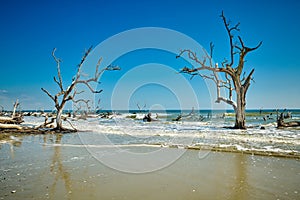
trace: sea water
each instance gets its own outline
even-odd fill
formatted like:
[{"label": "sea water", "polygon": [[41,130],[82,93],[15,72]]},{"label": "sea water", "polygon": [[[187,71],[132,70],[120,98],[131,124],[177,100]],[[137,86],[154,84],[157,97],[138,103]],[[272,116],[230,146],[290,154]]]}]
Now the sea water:
[{"label": "sea water", "polygon": [[[275,111],[269,110],[265,111],[253,110],[247,111],[246,116],[246,123],[248,128],[245,130],[236,130],[227,128],[234,125],[234,112],[222,111],[172,111],[163,112],[159,111],[152,111],[152,118],[155,120],[151,122],[145,122],[142,120],[146,113],[133,111],[131,112],[116,112],[108,119],[90,119],[87,124],[78,124],[79,129],[85,129],[88,123],[88,129],[92,130],[92,140],[84,140],[92,145],[101,144],[103,141],[99,134],[104,135],[110,145],[116,145],[142,144],[149,145],[157,144],[166,146],[179,147],[200,147],[213,149],[231,148],[239,151],[250,152],[260,152],[265,154],[272,153],[279,155],[294,155],[299,157],[300,153],[300,129],[295,128],[281,129],[276,128],[277,115]],[[300,120],[300,110],[292,110],[292,119],[287,120]],[[175,121],[179,114],[182,116],[181,120]]]}]

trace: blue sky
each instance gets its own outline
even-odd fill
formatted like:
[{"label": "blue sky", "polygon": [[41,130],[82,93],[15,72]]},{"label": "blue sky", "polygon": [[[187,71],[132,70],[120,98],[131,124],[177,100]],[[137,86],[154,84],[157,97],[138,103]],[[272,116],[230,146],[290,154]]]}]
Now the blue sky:
[{"label": "blue sky", "polygon": [[[230,0],[207,0],[161,1],[157,0],[147,1],[77,1],[40,1],[36,0],[20,1],[11,0],[1,2],[0,13],[1,34],[0,41],[0,57],[1,61],[0,86],[0,105],[7,109],[12,109],[12,102],[16,99],[20,100],[22,109],[53,109],[53,102],[39,89],[43,87],[54,93],[57,89],[52,77],[56,74],[56,67],[51,55],[52,48],[57,47],[57,56],[63,60],[61,68],[66,85],[70,81],[85,49],[92,45],[96,46],[103,41],[112,36],[126,30],[142,27],[161,27],[171,29],[185,34],[200,43],[203,47],[208,48],[211,41],[215,44],[215,52],[214,61],[221,62],[228,54],[228,39],[223,25],[219,15],[223,9],[226,16],[234,22],[241,22],[241,35],[249,46],[255,46],[259,41],[263,41],[262,47],[248,56],[245,69],[249,71],[253,67],[255,68],[254,81],[247,95],[247,108],[300,108],[300,89],[299,85],[300,69],[299,51],[300,41],[300,21],[299,17],[300,3],[296,0],[275,1],[269,0],[240,1]],[[137,51],[136,58],[140,61],[135,63],[130,56],[115,61],[121,66],[123,71],[104,74],[101,87],[105,91],[96,98],[101,98],[101,108],[109,108],[111,91],[114,85],[122,75],[136,65],[151,62],[162,62],[171,66],[175,69],[179,69],[183,63],[172,59],[173,55],[162,56],[163,61],[157,59],[159,54],[155,53],[155,56],[139,56]],[[130,107],[135,108],[135,103],[151,105],[160,104],[165,108],[173,108],[178,106],[176,99],[167,89],[158,89],[156,84],[139,88],[129,101]],[[195,91],[201,108],[209,108],[210,101],[203,80],[196,77],[191,81],[187,77]]]}]

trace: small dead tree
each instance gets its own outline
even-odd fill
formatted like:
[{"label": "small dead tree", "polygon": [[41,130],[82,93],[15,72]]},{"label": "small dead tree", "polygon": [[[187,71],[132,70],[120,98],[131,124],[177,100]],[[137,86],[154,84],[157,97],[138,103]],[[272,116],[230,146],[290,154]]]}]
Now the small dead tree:
[{"label": "small dead tree", "polygon": [[[217,98],[215,102],[218,103],[223,102],[232,106],[235,112],[235,124],[233,128],[240,129],[245,129],[245,117],[246,95],[250,85],[254,71],[254,68],[246,76],[246,72],[243,71],[245,62],[245,58],[247,54],[259,48],[262,44],[262,41],[255,47],[251,48],[246,46],[244,42],[240,36],[238,36],[236,41],[234,41],[235,38],[233,33],[236,31],[239,31],[240,22],[233,26],[231,25],[229,20],[227,20],[222,10],[221,18],[222,19],[229,38],[230,52],[230,57],[229,61],[225,59],[222,63],[222,66],[213,63],[213,53],[214,45],[210,42],[210,51],[209,53],[204,50],[205,54],[203,58],[198,58],[195,52],[189,49],[181,50],[179,54],[176,58],[180,57],[184,54],[188,56],[188,58],[195,62],[196,66],[190,68],[185,66],[180,72],[189,74],[193,76],[198,75],[205,79],[210,79],[215,83],[217,92]],[[221,96],[221,88],[227,89],[228,98]],[[199,72],[203,70],[207,70],[213,73],[210,75],[204,75]],[[222,74],[223,79],[218,75]],[[235,93],[235,99],[232,98]]]},{"label": "small dead tree", "polygon": [[13,105],[12,118],[15,118],[16,116],[16,111],[19,106],[20,106],[20,103],[18,102],[18,98]]},{"label": "small dead tree", "polygon": [[[90,100],[86,100],[82,99],[73,101],[75,103],[73,104],[76,109],[77,110],[73,111],[73,117],[76,117],[77,114],[79,114],[81,115],[77,118],[80,119],[87,119],[88,115],[88,112],[91,108],[91,106],[89,104]],[[85,110],[82,113],[82,108],[83,108],[82,104],[85,104],[85,108],[87,109],[87,111]]]},{"label": "small dead tree", "polygon": [[140,113],[145,111],[146,105],[147,107],[146,102],[142,108],[139,103],[136,103],[138,109]]},{"label": "small dead tree", "polygon": [[[15,128],[18,126],[3,125],[6,124],[22,124],[20,123],[24,122],[22,113],[18,113],[17,115],[16,111],[20,105],[18,98],[14,103],[13,106],[12,114],[11,117],[4,116],[0,116],[0,128]],[[21,129],[21,127],[18,127],[18,129]]]},{"label": "small dead tree", "polygon": [[93,82],[97,82],[101,75],[106,71],[120,70],[119,66],[114,66],[110,65],[100,70],[99,69],[100,63],[101,65],[102,58],[99,59],[96,67],[94,76],[92,78],[84,79],[82,77],[81,69],[87,57],[93,48],[91,46],[85,53],[81,60],[81,61],[78,65],[76,74],[73,78],[71,83],[68,87],[64,88],[60,67],[61,60],[55,56],[56,48],[53,49],[52,54],[57,66],[57,79],[55,76],[54,79],[55,83],[59,86],[59,91],[54,95],[49,92],[43,88],[40,89],[44,92],[52,99],[55,104],[56,112],[56,127],[53,129],[60,131],[65,130],[62,125],[62,115],[65,104],[69,101],[74,101],[77,103],[81,101],[86,101],[82,99],[75,100],[75,95],[84,92],[82,91],[78,92],[76,89],[76,84],[84,84],[91,92],[96,93],[101,93],[103,90],[94,90],[90,84]]}]

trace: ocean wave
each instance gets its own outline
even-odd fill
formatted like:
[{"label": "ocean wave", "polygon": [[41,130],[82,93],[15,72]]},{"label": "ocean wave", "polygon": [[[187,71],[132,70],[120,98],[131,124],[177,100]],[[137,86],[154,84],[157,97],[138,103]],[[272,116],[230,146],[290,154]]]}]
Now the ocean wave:
[{"label": "ocean wave", "polygon": [[[197,149],[199,145],[203,149],[223,150],[226,151],[229,149],[240,152],[251,152],[256,154],[273,155],[277,154],[288,155],[300,155],[300,130],[294,129],[277,129],[275,121],[264,122],[257,119],[252,119],[247,123],[250,128],[246,130],[234,130],[223,127],[234,124],[231,118],[220,119],[215,114],[215,118],[202,120],[173,121],[169,119],[176,117],[180,113],[158,113],[158,116],[162,116],[156,121],[150,122],[143,122],[142,118],[145,115],[141,113],[136,114],[124,113],[119,114],[115,114],[109,119],[93,118],[86,120],[78,120],[72,122],[78,130],[85,130],[80,134],[86,145],[92,145],[103,144],[100,140],[104,137],[113,145],[149,145],[158,144],[162,146],[182,146],[189,149]],[[44,118],[30,117],[26,119],[27,124],[36,125],[42,122]],[[259,129],[262,123],[265,129]],[[135,119],[127,116],[136,115]]]}]

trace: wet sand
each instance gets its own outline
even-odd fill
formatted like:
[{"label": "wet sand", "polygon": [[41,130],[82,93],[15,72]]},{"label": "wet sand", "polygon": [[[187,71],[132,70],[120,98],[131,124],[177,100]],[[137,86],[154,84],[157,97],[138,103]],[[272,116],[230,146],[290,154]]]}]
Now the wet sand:
[{"label": "wet sand", "polygon": [[[166,167],[152,172],[135,174],[122,172],[109,168],[96,159],[83,147],[75,148],[74,146],[46,145],[42,142],[51,141],[55,144],[61,143],[60,139],[54,136],[27,136],[19,147],[2,143],[0,151],[0,199],[133,199],[252,199],[300,199],[300,166],[299,160],[276,157],[260,156],[239,153],[217,152],[207,152],[195,150],[187,150],[178,160]],[[132,152],[146,152],[156,147],[126,147]],[[174,148],[165,148],[165,152],[170,155],[182,150]],[[77,140],[76,136],[69,136],[73,142]],[[206,156],[199,158],[199,153]]]}]

